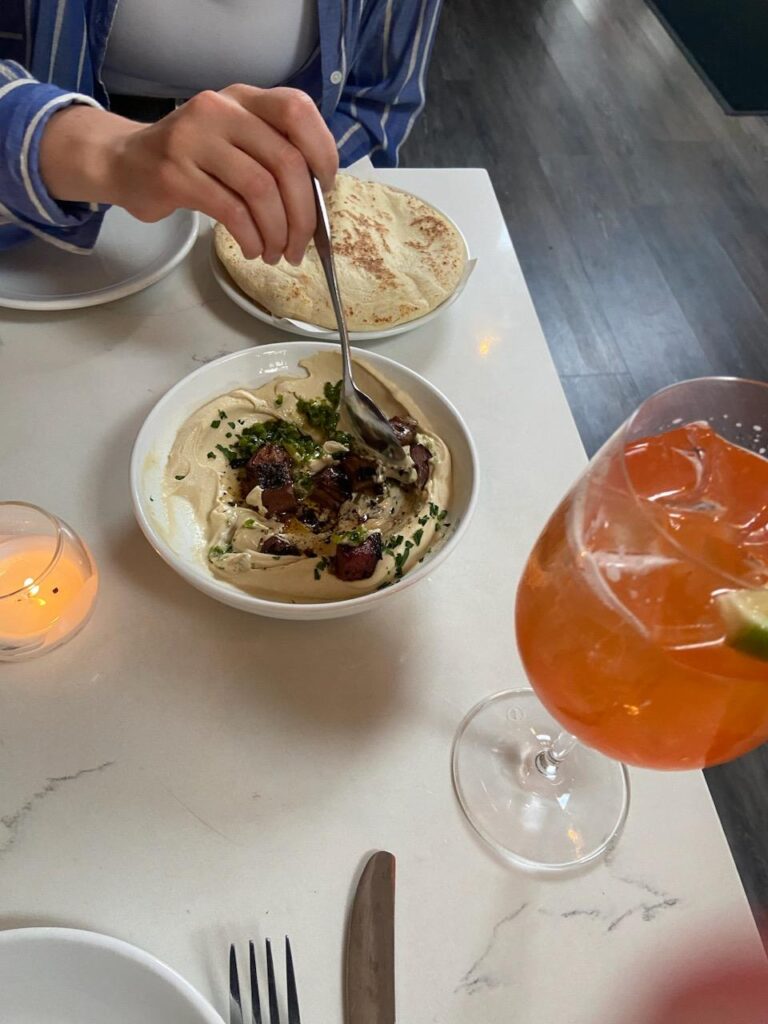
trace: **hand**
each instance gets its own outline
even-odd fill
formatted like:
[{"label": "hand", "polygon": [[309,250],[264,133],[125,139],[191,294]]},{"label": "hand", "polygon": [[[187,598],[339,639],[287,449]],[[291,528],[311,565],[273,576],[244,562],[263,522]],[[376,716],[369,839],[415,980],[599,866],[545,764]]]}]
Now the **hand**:
[{"label": "hand", "polygon": [[[262,89],[236,84],[219,92],[202,92],[154,125],[141,125],[90,107],[73,105],[51,118],[42,139],[40,159],[42,175],[51,195],[59,199],[104,202],[120,205],[141,220],[153,223],[179,208],[196,209],[222,222],[239,242],[245,256],[275,263],[284,255],[293,264],[299,263],[315,230],[316,216],[309,171],[316,175],[325,189],[330,188],[339,165],[335,142],[310,97],[300,91],[286,88]],[[76,167],[72,167],[71,152],[80,152]]]}]

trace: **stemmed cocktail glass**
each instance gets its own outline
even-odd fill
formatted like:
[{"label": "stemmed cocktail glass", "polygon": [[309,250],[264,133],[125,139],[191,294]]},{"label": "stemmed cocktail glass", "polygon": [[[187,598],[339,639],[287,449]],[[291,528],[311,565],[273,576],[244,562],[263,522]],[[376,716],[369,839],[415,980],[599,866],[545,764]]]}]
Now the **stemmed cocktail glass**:
[{"label": "stemmed cocktail glass", "polygon": [[517,594],[516,626],[519,649],[532,689],[511,690],[490,697],[467,714],[454,743],[453,770],[457,795],[472,825],[502,856],[524,866],[554,870],[571,868],[600,857],[618,837],[627,814],[629,787],[623,762],[654,769],[693,769],[733,759],[768,739],[768,385],[727,378],[707,378],[674,385],[649,398],[598,452],[547,523],[528,560]]}]

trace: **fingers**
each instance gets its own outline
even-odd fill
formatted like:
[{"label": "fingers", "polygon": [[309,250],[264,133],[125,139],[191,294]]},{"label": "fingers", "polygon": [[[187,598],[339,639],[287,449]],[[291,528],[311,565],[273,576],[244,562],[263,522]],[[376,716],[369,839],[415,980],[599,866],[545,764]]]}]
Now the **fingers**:
[{"label": "fingers", "polygon": [[298,90],[287,88],[259,89],[242,85],[233,85],[222,91],[230,96],[251,113],[263,119],[290,142],[301,154],[326,191],[332,188],[339,162],[336,142],[311,97]]},{"label": "fingers", "polygon": [[[278,181],[262,162],[254,159],[247,153],[223,140],[217,140],[206,151],[201,166],[211,177],[215,178],[236,195],[247,209],[263,243],[262,258],[266,263],[276,264],[288,249],[289,239],[288,214],[286,210],[284,190],[278,187]],[[299,258],[304,254],[302,248]]]},{"label": "fingers", "polygon": [[306,248],[313,236],[316,226],[316,211],[314,195],[306,162],[299,150],[274,132],[275,139],[262,156],[265,164],[277,178],[286,212],[288,225],[288,239],[284,257],[296,266],[302,261]]},{"label": "fingers", "polygon": [[265,244],[258,226],[254,221],[250,208],[238,193],[212,176],[197,169],[189,179],[185,190],[187,194],[183,205],[187,208],[195,209],[222,223],[238,242],[246,259],[256,259],[264,252]]},{"label": "fingers", "polygon": [[[269,256],[275,251],[297,266],[300,262],[316,227],[315,202],[307,165],[300,151],[268,124],[261,121],[259,131],[253,131],[253,116],[239,107],[239,113],[230,138],[235,159],[219,154],[219,162],[228,167],[225,175],[218,173],[214,166],[207,169],[216,174],[243,197],[251,209],[265,242],[264,259],[269,262]],[[287,225],[287,235],[276,227],[279,206],[280,226]],[[273,187],[269,189],[264,179],[271,176]]]},{"label": "fingers", "polygon": [[310,97],[291,89],[262,90],[246,86],[233,86],[219,93],[204,91],[163,120],[136,133],[130,145],[128,192],[136,192],[134,207],[141,207],[150,218],[156,210],[193,207],[221,221],[239,242],[246,258],[261,256],[268,263],[277,263],[282,256],[298,265],[316,227],[315,203],[308,167],[315,173],[325,188],[331,187],[338,164],[335,142]]}]

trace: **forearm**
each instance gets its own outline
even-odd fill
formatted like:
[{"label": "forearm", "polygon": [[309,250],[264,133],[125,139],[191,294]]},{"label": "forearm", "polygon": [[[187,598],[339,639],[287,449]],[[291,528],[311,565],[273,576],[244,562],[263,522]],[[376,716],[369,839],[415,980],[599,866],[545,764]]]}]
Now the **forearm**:
[{"label": "forearm", "polygon": [[[20,230],[37,235],[70,251],[84,252],[92,248],[98,233],[102,215],[88,203],[61,203],[49,193],[40,172],[39,159],[40,144],[50,122],[66,109],[77,108],[102,110],[91,97],[37,81],[23,66],[10,61],[0,61],[0,217],[4,223],[0,230],[0,249],[14,245],[22,236]],[[69,160],[76,159],[76,154],[70,153]]]},{"label": "forearm", "polygon": [[68,107],[56,114],[50,120],[40,142],[39,162],[42,179],[50,195],[58,201],[92,202],[102,204],[119,204],[120,200],[117,171],[125,139],[145,126],[103,110],[80,105]]},{"label": "forearm", "polygon": [[203,91],[155,124],[140,124],[98,109],[70,107],[49,118],[35,154],[39,189],[52,207],[117,205],[146,223],[160,220],[179,208],[194,209],[224,223],[237,240],[246,256],[275,263],[283,256],[298,265],[315,228],[315,210],[309,168],[327,189],[332,185],[338,162],[335,143],[312,100],[305,94],[289,89],[262,90],[236,84],[218,93]]}]

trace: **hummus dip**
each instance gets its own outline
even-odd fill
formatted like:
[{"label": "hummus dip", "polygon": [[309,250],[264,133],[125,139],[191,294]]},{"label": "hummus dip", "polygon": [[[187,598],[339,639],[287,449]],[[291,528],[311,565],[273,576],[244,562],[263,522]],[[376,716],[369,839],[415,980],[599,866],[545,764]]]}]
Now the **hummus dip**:
[{"label": "hummus dip", "polygon": [[214,399],[195,412],[181,427],[170,454],[166,474],[166,497],[182,497],[190,503],[205,538],[204,556],[213,575],[257,596],[292,603],[337,601],[360,596],[396,582],[416,565],[443,536],[451,483],[451,454],[410,398],[366,363],[355,362],[356,381],[389,418],[408,455],[405,468],[395,476],[348,434],[343,411],[339,413],[341,359],[336,352],[321,352],[299,363],[307,375],[275,377],[256,390],[238,389]]}]

